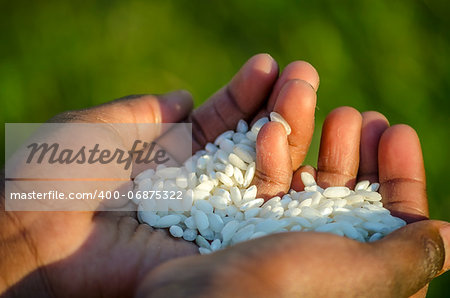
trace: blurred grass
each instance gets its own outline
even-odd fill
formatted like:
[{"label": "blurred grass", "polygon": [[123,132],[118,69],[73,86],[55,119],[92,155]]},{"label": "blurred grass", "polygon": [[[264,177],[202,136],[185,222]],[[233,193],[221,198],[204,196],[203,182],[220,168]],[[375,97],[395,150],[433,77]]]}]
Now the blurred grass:
[{"label": "blurred grass", "polygon": [[[185,88],[192,92],[197,106],[228,80],[246,59],[257,52],[269,52],[282,66],[296,59],[307,60],[317,68],[321,77],[321,82],[316,120],[318,128],[329,111],[337,106],[349,105],[361,110],[377,110],[385,114],[392,123],[407,123],[416,129],[422,141],[427,173],[432,218],[450,220],[450,193],[443,188],[448,182],[450,135],[449,131],[450,91],[450,11],[448,1],[300,1],[209,1],[63,1],[0,1],[0,114],[4,122],[43,122],[52,116],[65,110],[85,108],[129,94],[148,93],[163,93],[174,89]],[[431,283],[429,297],[439,297],[448,293],[449,273]],[[315,165],[319,139],[319,131],[315,136],[307,161]],[[2,129],[2,151],[5,133]]]}]

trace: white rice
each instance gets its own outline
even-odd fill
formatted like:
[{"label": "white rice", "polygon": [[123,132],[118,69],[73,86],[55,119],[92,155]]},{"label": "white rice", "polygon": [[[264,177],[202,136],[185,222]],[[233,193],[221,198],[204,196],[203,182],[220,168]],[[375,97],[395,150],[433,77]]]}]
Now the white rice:
[{"label": "white rice", "polygon": [[222,236],[222,240],[223,242],[227,242],[232,238],[234,234],[237,230],[239,225],[239,221],[235,220],[231,220],[231,221],[227,223],[224,227],[221,232]]},{"label": "white rice", "polygon": [[179,238],[183,236],[183,232],[184,232],[182,228],[180,226],[174,225],[170,227],[169,231],[172,236],[176,238]]},{"label": "white rice", "polygon": [[307,172],[302,172],[301,175],[301,179],[304,184],[305,187],[311,187],[315,185],[316,185],[316,181],[315,181],[313,176]]},{"label": "white rice", "polygon": [[287,121],[278,113],[276,112],[271,112],[270,115],[270,120],[282,124],[285,129],[287,135],[290,135],[291,133],[291,128]]},{"label": "white rice", "polygon": [[197,230],[193,229],[186,229],[183,234],[183,239],[187,240],[188,241],[193,241],[195,240],[198,233],[197,234]]},{"label": "white rice", "polygon": [[221,247],[221,240],[217,238],[218,239],[213,240],[210,245],[210,247],[212,251],[216,251],[220,249]]},{"label": "white rice", "polygon": [[203,247],[209,249],[211,248],[210,243],[202,236],[201,235],[197,235],[196,239],[196,243],[199,247]]},{"label": "white rice", "polygon": [[247,122],[241,119],[241,121],[240,119],[237,125],[236,131],[240,133],[246,133],[248,130],[248,126]]},{"label": "white rice", "polygon": [[[359,181],[353,190],[346,187],[334,186],[323,189],[319,187],[311,174],[304,172],[300,175],[306,190],[298,192],[291,190],[281,198],[277,196],[265,201],[261,198],[257,198],[257,187],[250,185],[255,175],[256,137],[263,125],[269,122],[268,118],[260,118],[250,129],[245,121],[239,120],[236,131],[227,131],[218,136],[214,143],[210,143],[187,160],[181,168],[160,166],[156,170],[150,169],[142,172],[134,179],[135,191],[167,190],[182,191],[183,200],[139,200],[133,197],[133,202],[138,203],[138,220],[156,228],[168,228],[173,237],[195,242],[199,247],[200,254],[207,254],[240,242],[265,236],[269,234],[290,231],[311,231],[331,233],[364,242],[379,240],[389,233],[405,225],[404,221],[391,215],[381,202],[382,196],[377,192],[380,184],[367,181]],[[292,133],[288,123],[279,113],[271,112],[270,119],[281,123],[288,134]],[[175,206],[184,206],[186,211],[174,210]]]},{"label": "white rice", "polygon": [[[263,125],[269,122],[269,119],[266,117],[262,117],[264,118],[261,118],[254,123],[250,131],[256,135],[258,134]],[[255,140],[256,142],[256,139]]]},{"label": "white rice", "polygon": [[175,225],[179,223],[181,219],[181,217],[177,215],[171,214],[173,215],[167,215],[163,217],[162,217],[156,222],[155,227],[162,228],[167,228],[173,225]]},{"label": "white rice", "polygon": [[323,195],[328,198],[342,198],[347,196],[351,194],[350,189],[349,189],[346,187],[328,187],[323,191]]},{"label": "white rice", "polygon": [[208,218],[204,212],[200,210],[196,210],[196,211],[193,215],[194,220],[196,225],[199,230],[204,230],[208,228],[209,226],[209,222]]},{"label": "white rice", "polygon": [[257,187],[254,185],[253,185],[246,189],[245,190],[242,196],[242,200],[243,202],[247,202],[255,199],[257,194]]}]

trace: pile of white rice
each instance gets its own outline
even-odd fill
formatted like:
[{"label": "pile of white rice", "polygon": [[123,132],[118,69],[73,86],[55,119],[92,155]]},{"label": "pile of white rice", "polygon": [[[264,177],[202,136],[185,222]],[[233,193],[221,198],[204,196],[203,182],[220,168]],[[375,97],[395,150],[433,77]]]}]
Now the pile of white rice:
[{"label": "pile of white rice", "polygon": [[[195,242],[199,247],[200,253],[206,254],[240,242],[274,233],[293,231],[312,231],[333,233],[363,242],[377,240],[406,224],[403,220],[392,216],[388,210],[384,208],[381,202],[382,196],[377,192],[379,184],[362,181],[357,184],[354,190],[344,187],[330,187],[323,189],[317,185],[312,175],[303,172],[301,178],[305,187],[304,191],[297,192],[292,190],[282,197],[274,197],[265,202],[262,198],[257,198],[257,187],[250,185],[255,173],[255,147],[257,134],[263,125],[268,122],[269,118],[261,118],[249,129],[246,121],[240,120],[235,131],[226,131],[215,140],[186,161],[182,167],[170,167],[160,166],[155,170],[150,169],[139,174],[135,179],[135,192],[152,191],[181,191],[183,200],[134,199],[138,206],[138,217],[140,221],[156,228],[168,228],[172,236]],[[282,123],[289,135],[292,129],[279,114],[272,112],[269,119]]]}]

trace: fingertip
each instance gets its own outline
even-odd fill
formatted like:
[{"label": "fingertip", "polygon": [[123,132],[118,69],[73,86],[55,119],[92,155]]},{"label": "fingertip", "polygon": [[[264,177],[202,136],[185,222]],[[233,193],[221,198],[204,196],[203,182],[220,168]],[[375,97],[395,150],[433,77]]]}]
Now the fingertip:
[{"label": "fingertip", "polygon": [[[286,97],[286,93],[294,92],[300,95],[301,95],[302,98],[307,96],[314,99],[314,100],[311,104],[315,105],[316,93],[313,86],[308,82],[304,80],[300,79],[290,79],[283,85],[278,96],[277,103],[276,101],[275,108],[276,108],[280,106],[280,102],[279,104],[278,100]],[[301,96],[296,96],[299,97]]]},{"label": "fingertip", "polygon": [[300,60],[289,63],[283,71],[283,74],[290,78],[297,78],[305,81],[312,86],[315,91],[319,90],[318,89],[320,80],[319,75],[317,71],[309,62]]},{"label": "fingertip", "polygon": [[[378,147],[378,143],[383,133],[390,125],[388,119],[382,114],[376,111],[366,111],[361,113],[362,119],[362,137],[362,141],[369,141]],[[376,144],[374,143],[376,140]]]},{"label": "fingertip", "polygon": [[255,112],[255,110],[259,108],[262,102],[266,99],[268,94],[274,85],[278,75],[278,66],[275,60],[268,54],[257,54],[249,59],[232,79],[229,84],[229,85],[222,89],[226,93],[218,96],[221,105],[229,104],[229,101],[233,101],[239,110],[246,116]]},{"label": "fingertip", "polygon": [[258,134],[256,142],[257,149],[259,148],[261,152],[264,151],[275,152],[279,149],[284,149],[285,145],[287,146],[287,137],[286,132],[282,124],[277,122],[267,122],[261,129]]},{"label": "fingertip", "polygon": [[361,113],[363,120],[363,122],[367,123],[371,122],[375,120],[379,120],[380,122],[384,122],[388,124],[389,124],[389,122],[387,118],[381,113],[377,111],[365,111]]},{"label": "fingertip", "polygon": [[404,179],[415,180],[425,183],[425,173],[421,147],[419,138],[415,130],[407,124],[398,124],[392,126],[385,130],[380,139],[379,148],[380,183],[392,179],[396,179],[400,178]]},{"label": "fingertip", "polygon": [[419,139],[417,133],[414,128],[406,124],[397,124],[392,126],[387,130],[385,132],[382,136],[382,139],[385,143],[387,139],[389,142],[392,138],[397,139],[397,138],[406,139],[410,139],[410,140],[414,139],[418,141]]},{"label": "fingertip", "polygon": [[319,84],[319,76],[317,72],[313,66],[307,62],[303,61],[294,61],[286,66],[282,72],[274,87],[268,102],[267,108],[270,112],[273,108],[276,100],[282,88],[285,84],[287,82],[294,79],[302,80],[308,83],[316,92]]},{"label": "fingertip", "polygon": [[241,118],[247,120],[256,113],[267,99],[274,85],[278,75],[278,66],[274,59],[268,54],[258,54],[247,60],[237,73],[233,77],[230,82],[210,97],[211,98],[192,113],[191,118],[193,125],[193,133],[199,144],[204,144],[209,141],[211,141],[221,133],[227,130],[234,129]]},{"label": "fingertip", "polygon": [[353,120],[358,120],[356,121],[362,122],[362,116],[360,112],[354,108],[349,106],[342,106],[332,110],[328,115],[326,119],[327,120],[333,120],[336,118],[341,118]]},{"label": "fingertip", "polygon": [[[306,124],[310,128],[311,124],[313,125],[315,108],[316,106],[316,93],[310,84],[304,80],[296,79],[292,79],[285,83],[280,92],[274,107],[273,110],[283,116],[288,121],[290,125],[294,127],[293,133],[297,132],[298,128],[303,128]],[[304,118],[307,117],[310,123],[305,123]],[[303,117],[298,117],[300,113]]]},{"label": "fingertip", "polygon": [[161,95],[157,97],[161,110],[162,122],[178,122],[186,118],[193,108],[193,98],[190,92],[186,90],[176,90],[171,92]]},{"label": "fingertip", "polygon": [[291,189],[295,190],[296,191],[303,191],[305,186],[304,185],[301,178],[301,174],[304,172],[311,174],[314,178],[316,181],[316,169],[313,167],[309,165],[303,165],[305,166],[301,166],[298,170],[294,172],[291,184]]},{"label": "fingertip", "polygon": [[178,104],[182,106],[184,108],[189,110],[193,108],[193,97],[191,93],[187,90],[183,89],[178,89],[180,90],[175,90],[171,92],[161,95],[161,98],[165,99],[168,103],[173,104]]},{"label": "fingertip", "polygon": [[181,97],[188,98],[192,100],[192,95],[188,90],[184,89],[177,89],[172,91],[171,91],[161,95],[163,97],[176,96]]},{"label": "fingertip", "polygon": [[261,53],[255,55],[249,59],[247,63],[245,65],[253,69],[254,70],[259,71],[262,73],[269,74],[278,73],[278,65],[271,55],[267,53]]}]

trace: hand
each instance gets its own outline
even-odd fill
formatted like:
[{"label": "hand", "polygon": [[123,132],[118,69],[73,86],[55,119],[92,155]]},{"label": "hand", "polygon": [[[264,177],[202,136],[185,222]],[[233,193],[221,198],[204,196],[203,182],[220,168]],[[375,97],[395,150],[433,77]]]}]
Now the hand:
[{"label": "hand", "polygon": [[[58,296],[131,296],[142,278],[149,272],[162,263],[172,259],[198,253],[195,244],[171,238],[163,231],[157,231],[146,225],[137,224],[134,212],[0,212],[0,237],[2,245],[0,249],[0,292],[9,295],[17,294],[39,296],[53,295]],[[201,107],[191,112],[192,100],[188,93],[181,91],[159,96],[135,96],[121,99],[86,110],[67,112],[55,117],[50,121],[57,122],[146,123],[175,122],[191,119],[193,124],[194,150],[199,148],[225,130],[234,128],[240,118],[251,120],[265,115],[274,108],[283,109],[285,105],[291,105],[296,92],[304,93],[304,104],[293,106],[293,110],[306,114],[298,128],[305,133],[291,136],[293,152],[299,151],[286,173],[286,177],[292,175],[292,167],[297,168],[303,159],[312,135],[315,91],[318,85],[318,77],[315,69],[305,62],[292,62],[278,78],[278,68],[274,60],[268,55],[256,55],[247,62],[228,85],[217,92]],[[266,167],[259,167],[258,178],[254,182],[259,185],[263,182],[278,185],[276,176]],[[127,139],[137,139],[141,132],[137,131],[135,136],[111,135],[116,145]],[[282,191],[289,187],[289,183],[283,185]],[[4,205],[4,197],[0,202]]]},{"label": "hand", "polygon": [[[427,291],[423,288],[429,281],[450,268],[450,223],[429,220],[425,187],[425,175],[419,139],[413,129],[405,125],[397,125],[390,127],[385,117],[377,112],[368,112],[361,114],[352,108],[342,107],[330,113],[324,122],[317,171],[311,167],[304,167],[294,174],[293,186],[299,188],[303,187],[298,180],[299,172],[306,170],[314,174],[320,186],[337,185],[353,186],[356,180],[367,179],[380,182],[384,205],[395,215],[404,219],[410,223],[379,241],[371,243],[362,243],[332,234],[309,232],[291,232],[272,235],[249,241],[209,255],[180,258],[163,264],[150,273],[141,285],[138,292],[138,297],[183,297],[187,296],[214,297],[292,297],[300,296],[315,297],[331,296],[358,297],[405,297],[415,294],[422,297]],[[285,132],[278,129],[273,133],[282,136]],[[280,150],[277,154],[286,154],[287,159],[286,150]]]}]

